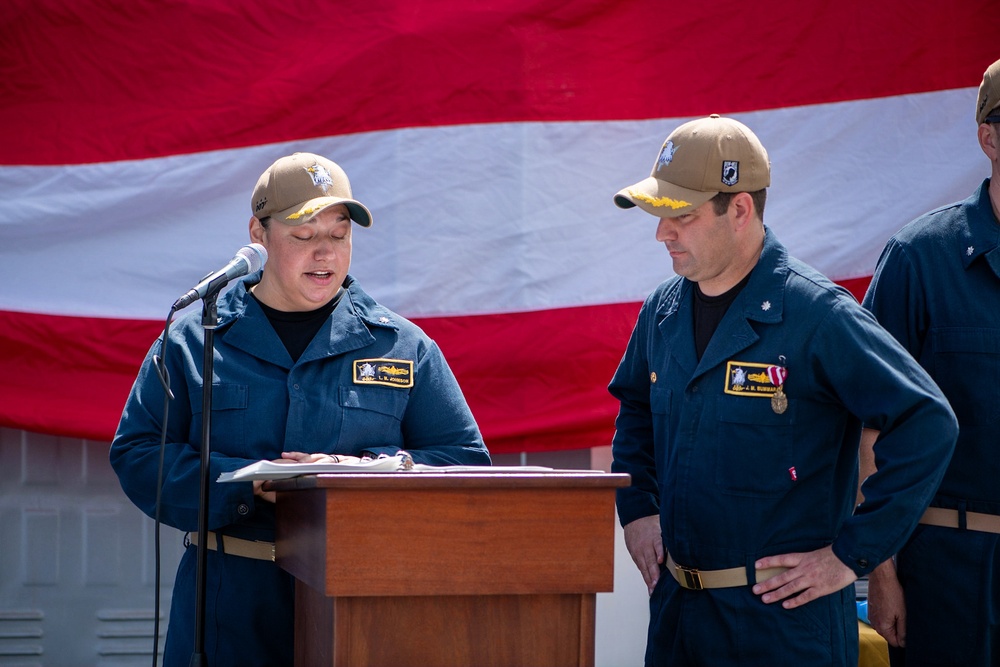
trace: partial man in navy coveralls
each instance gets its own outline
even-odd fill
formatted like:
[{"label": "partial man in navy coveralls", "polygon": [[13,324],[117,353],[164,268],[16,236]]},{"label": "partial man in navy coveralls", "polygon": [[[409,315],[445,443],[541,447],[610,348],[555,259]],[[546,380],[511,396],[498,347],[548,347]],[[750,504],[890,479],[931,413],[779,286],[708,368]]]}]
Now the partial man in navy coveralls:
[{"label": "partial man in navy coveralls", "polygon": [[[939,484],[958,433],[954,415],[933,380],[848,292],[791,256],[762,221],[770,170],[767,152],[751,130],[739,122],[714,115],[680,125],[664,142],[650,177],[618,192],[613,199],[622,208],[637,206],[659,219],[655,238],[666,246],[676,272],[647,298],[609,390],[621,402],[613,444],[613,471],[631,474],[632,486],[619,490],[617,504],[627,546],[651,593],[646,665],[857,666],[858,630],[853,582],[900,548]],[[883,430],[875,449],[884,465],[867,483],[867,501],[854,513],[861,421],[877,424]]]},{"label": "partial man in navy coveralls", "polygon": [[[942,388],[957,416],[960,428],[956,449],[939,490],[917,528],[894,560],[889,560],[872,573],[869,584],[869,619],[889,644],[892,665],[952,665],[964,667],[1000,665],[1000,435],[1000,223],[1000,59],[985,71],[975,110],[979,144],[991,163],[991,174],[968,199],[934,210],[906,225],[890,239],[879,260],[863,305],[917,358]],[[861,473],[864,477],[885,464],[869,449],[878,431],[865,429]],[[870,489],[866,482],[861,489],[866,497]]]},{"label": "partial man in navy coveralls", "polygon": [[[275,161],[261,176],[251,197],[250,239],[266,248],[269,258],[262,272],[249,276],[219,298],[214,363],[210,480],[259,460],[348,462],[407,451],[416,463],[489,465],[491,461],[476,423],[440,349],[415,325],[374,301],[348,273],[352,247],[352,220],[364,228],[372,225],[370,210],[353,198],[347,176],[337,164],[315,154],[298,153]],[[293,662],[293,578],[272,562],[270,544],[274,539],[274,495],[257,482],[213,484],[210,493],[204,653],[211,667],[290,666]],[[204,335],[200,312],[193,309],[175,321],[165,350],[156,341],[142,365],[111,447],[110,458],[125,493],[144,513],[154,516],[164,393],[153,365],[153,354],[166,358],[174,400],[170,401],[161,507],[162,522],[188,532],[198,528]],[[163,664],[168,667],[188,665],[194,649],[196,548],[190,545],[183,555],[176,576]]]}]

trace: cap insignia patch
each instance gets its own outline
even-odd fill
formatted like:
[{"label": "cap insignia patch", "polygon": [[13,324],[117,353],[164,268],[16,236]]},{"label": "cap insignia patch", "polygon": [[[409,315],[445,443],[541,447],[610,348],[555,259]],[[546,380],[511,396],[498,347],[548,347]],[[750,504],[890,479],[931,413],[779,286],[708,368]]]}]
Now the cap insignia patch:
[{"label": "cap insignia patch", "polygon": [[728,161],[723,161],[721,181],[726,185],[732,186],[739,182],[739,162],[727,160]]},{"label": "cap insignia patch", "polygon": [[688,202],[683,200],[675,200],[668,197],[653,197],[641,192],[629,188],[628,192],[631,197],[645,202],[655,207],[667,207],[675,210],[692,205]]},{"label": "cap insignia patch", "polygon": [[664,167],[669,164],[670,164],[677,149],[672,140],[666,142],[663,146],[657,160],[658,167]]},{"label": "cap insignia patch", "polygon": [[309,173],[314,185],[322,188],[325,193],[327,188],[333,185],[332,177],[326,168],[319,164],[315,164],[304,169]]},{"label": "cap insignia patch", "polygon": [[974,253],[974,246],[968,246],[968,247],[966,251],[967,256],[972,256]]},{"label": "cap insignia patch", "polygon": [[401,388],[408,388],[413,387],[413,360],[379,359],[369,359],[355,360],[353,364],[354,368],[353,384],[373,384]]}]

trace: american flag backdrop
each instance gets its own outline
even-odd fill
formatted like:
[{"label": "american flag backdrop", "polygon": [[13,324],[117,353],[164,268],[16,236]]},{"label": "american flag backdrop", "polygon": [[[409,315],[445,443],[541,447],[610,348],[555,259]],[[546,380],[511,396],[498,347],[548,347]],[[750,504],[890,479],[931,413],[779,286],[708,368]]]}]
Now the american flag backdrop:
[{"label": "american flag backdrop", "polygon": [[372,296],[421,325],[443,347],[492,451],[500,453],[609,445],[617,406],[605,389],[619,360],[643,297],[671,273],[669,256],[654,239],[655,219],[613,206],[614,192],[648,175],[664,137],[681,122],[711,113],[733,116],[753,128],[771,154],[772,179],[765,221],[794,254],[861,295],[887,237],[918,213],[967,196],[989,172],[975,139],[974,102],[983,70],[1000,55],[994,0],[793,2],[787,0],[694,2],[658,0],[368,0],[364,2],[216,0],[4,0],[0,13],[0,426],[99,440],[111,439],[140,360],[159,333],[172,302],[246,243],[251,189],[272,160],[300,149],[325,155],[346,168],[356,196],[374,212],[372,229],[355,228],[352,273]]}]

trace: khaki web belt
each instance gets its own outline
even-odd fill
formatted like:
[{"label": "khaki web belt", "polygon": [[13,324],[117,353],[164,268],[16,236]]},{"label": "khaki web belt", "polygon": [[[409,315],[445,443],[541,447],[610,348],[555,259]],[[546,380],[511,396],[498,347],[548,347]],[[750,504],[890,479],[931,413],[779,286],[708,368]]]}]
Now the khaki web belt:
[{"label": "khaki web belt", "polygon": [[[745,567],[740,567],[716,570],[700,570],[678,565],[668,553],[666,560],[667,569],[682,588],[694,590],[735,587],[748,585]],[[768,579],[787,570],[784,566],[756,570],[756,578],[758,582]]]},{"label": "khaki web belt", "polygon": [[[206,548],[213,551],[217,550],[218,540],[221,536],[223,547],[222,551],[227,554],[254,559],[275,562],[275,544],[271,542],[246,540],[226,535],[219,536],[217,533],[209,531],[207,535],[207,543]],[[187,542],[197,547],[198,541],[198,533],[192,532],[187,534]]]},{"label": "khaki web belt", "polygon": [[[921,524],[952,528],[963,528],[960,524],[960,515],[959,510],[930,507],[925,512],[919,522]],[[996,534],[1000,534],[1000,516],[989,514],[973,512],[965,512],[965,529]]]}]

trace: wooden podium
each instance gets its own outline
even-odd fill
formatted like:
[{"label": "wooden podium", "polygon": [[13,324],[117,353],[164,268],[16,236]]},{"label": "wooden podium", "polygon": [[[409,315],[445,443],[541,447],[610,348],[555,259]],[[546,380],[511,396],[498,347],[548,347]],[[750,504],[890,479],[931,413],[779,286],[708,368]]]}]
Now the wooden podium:
[{"label": "wooden podium", "polygon": [[276,560],[279,565],[296,577],[295,654],[296,667],[343,666],[547,665],[593,666],[596,593],[612,591],[614,568],[614,489],[629,484],[628,475],[586,471],[500,472],[485,468],[480,472],[407,472],[317,475],[272,482],[270,487],[278,491]]}]

